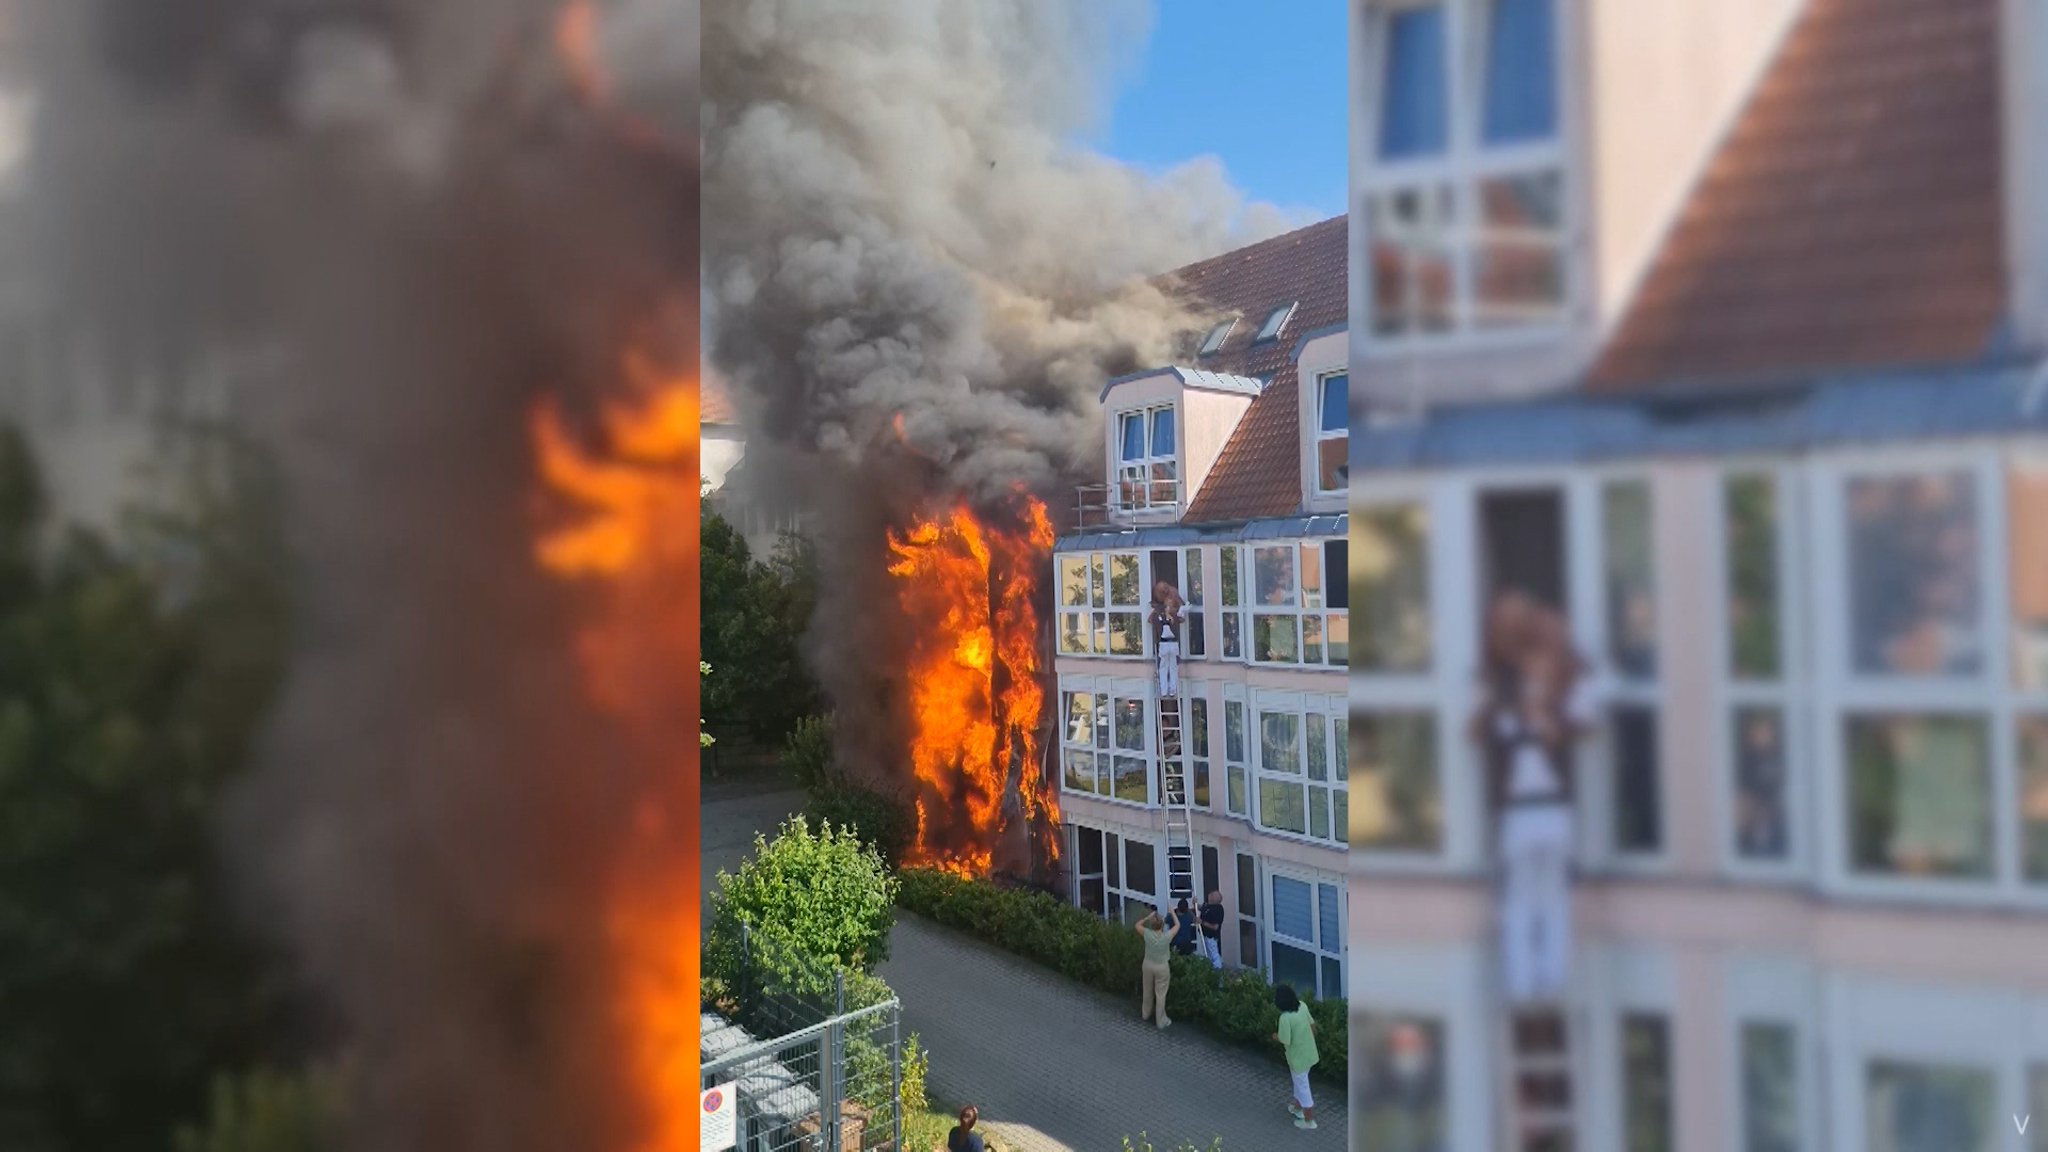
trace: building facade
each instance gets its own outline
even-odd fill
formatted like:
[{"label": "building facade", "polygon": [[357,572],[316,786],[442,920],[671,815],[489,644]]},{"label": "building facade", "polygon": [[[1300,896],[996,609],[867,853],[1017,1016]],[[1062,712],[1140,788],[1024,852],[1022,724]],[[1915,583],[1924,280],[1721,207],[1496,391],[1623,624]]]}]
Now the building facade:
[{"label": "building facade", "polygon": [[1518,587],[1563,610],[1600,686],[1605,712],[1577,767],[1574,985],[1566,1003],[1569,1099],[1550,1115],[1578,1152],[2036,1149],[2048,1109],[2048,800],[2048,313],[2041,308],[2048,232],[2048,5],[2026,0],[1366,0],[1354,5],[1352,344],[1357,422],[1350,522],[1354,612],[1351,784],[1354,1125],[1417,1149],[1536,1148],[1513,1133],[1530,1116],[1498,986],[1493,825],[1466,725],[1476,704],[1481,607],[1495,590]]},{"label": "building facade", "polygon": [[[1102,916],[1133,922],[1185,890],[1221,893],[1229,914],[1221,947],[1226,964],[1259,969],[1316,997],[1341,996],[1346,968],[1345,837],[1348,809],[1346,680],[1351,642],[1345,492],[1349,477],[1345,220],[1339,217],[1182,269],[1171,278],[1207,326],[1189,335],[1184,362],[1111,380],[1101,392],[1104,485],[1083,489],[1054,547],[1061,809],[1072,899]],[[1186,605],[1178,694],[1161,698],[1148,611],[1159,582],[1173,586]]]}]

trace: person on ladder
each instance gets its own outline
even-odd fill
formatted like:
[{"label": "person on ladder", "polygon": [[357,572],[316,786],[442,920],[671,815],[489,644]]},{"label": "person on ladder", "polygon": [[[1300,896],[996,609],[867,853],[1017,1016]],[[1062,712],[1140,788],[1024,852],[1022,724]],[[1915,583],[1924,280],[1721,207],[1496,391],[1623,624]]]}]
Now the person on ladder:
[{"label": "person on ladder", "polygon": [[1158,693],[1162,698],[1178,695],[1179,632],[1182,624],[1179,595],[1174,586],[1163,580],[1157,582],[1150,616],[1158,662]]},{"label": "person on ladder", "polygon": [[1505,869],[1501,914],[1504,977],[1510,1002],[1525,1003],[1560,1000],[1567,991],[1571,945],[1570,869],[1575,845],[1569,769],[1577,737],[1590,727],[1594,716],[1590,682],[1561,617],[1512,591],[1499,600],[1489,622],[1489,678],[1479,721],[1491,764],[1500,776],[1493,791],[1499,799],[1498,856]]}]

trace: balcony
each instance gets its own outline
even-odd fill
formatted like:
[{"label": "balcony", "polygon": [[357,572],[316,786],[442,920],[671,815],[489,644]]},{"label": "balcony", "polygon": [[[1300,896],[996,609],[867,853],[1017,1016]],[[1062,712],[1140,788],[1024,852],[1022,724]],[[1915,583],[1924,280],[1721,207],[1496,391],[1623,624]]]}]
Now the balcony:
[{"label": "balcony", "polygon": [[1079,531],[1109,527],[1124,528],[1177,523],[1183,509],[1182,482],[1178,479],[1135,474],[1120,478],[1116,483],[1079,486],[1076,491],[1074,530]]}]

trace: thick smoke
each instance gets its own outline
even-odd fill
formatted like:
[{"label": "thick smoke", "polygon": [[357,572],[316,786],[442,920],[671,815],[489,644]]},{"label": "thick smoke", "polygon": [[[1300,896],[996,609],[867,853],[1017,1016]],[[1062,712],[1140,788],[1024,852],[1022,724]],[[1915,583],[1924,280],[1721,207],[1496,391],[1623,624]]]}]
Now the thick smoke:
[{"label": "thick smoke", "polygon": [[1073,145],[1100,108],[1109,82],[1148,29],[1147,4],[1093,0],[888,0],[729,0],[708,7],[705,28],[706,283],[712,364],[736,385],[751,439],[743,484],[757,497],[794,503],[812,513],[824,574],[811,654],[840,715],[843,759],[862,766],[900,762],[905,742],[884,670],[900,669],[905,622],[892,614],[883,533],[936,503],[957,496],[998,514],[1020,487],[1063,516],[1076,481],[1101,471],[1100,386],[1118,371],[1172,362],[1176,340],[1200,320],[1148,281],[1167,270],[1281,229],[1279,213],[1246,206],[1211,162],[1150,177]]},{"label": "thick smoke", "polygon": [[259,768],[235,812],[234,857],[265,917],[296,945],[310,985],[334,1015],[362,1078],[350,1147],[382,1152],[639,1148],[649,1121],[631,1072],[619,991],[636,959],[616,943],[622,889],[680,883],[695,866],[694,829],[648,819],[687,803],[694,784],[694,565],[672,573],[676,618],[650,618],[687,641],[638,683],[663,720],[623,722],[586,704],[572,638],[605,610],[604,592],[545,578],[534,567],[536,481],[527,414],[544,393],[584,420],[628,389],[619,356],[629,346],[694,373],[696,342],[695,0],[603,5],[595,43],[607,94],[635,111],[595,107],[590,79],[565,64],[556,42],[559,0],[24,0],[38,111],[27,169],[39,279],[63,313],[119,342],[143,330],[209,362],[254,350],[265,369],[237,395],[237,413],[275,446],[289,486],[301,605],[291,675]]}]

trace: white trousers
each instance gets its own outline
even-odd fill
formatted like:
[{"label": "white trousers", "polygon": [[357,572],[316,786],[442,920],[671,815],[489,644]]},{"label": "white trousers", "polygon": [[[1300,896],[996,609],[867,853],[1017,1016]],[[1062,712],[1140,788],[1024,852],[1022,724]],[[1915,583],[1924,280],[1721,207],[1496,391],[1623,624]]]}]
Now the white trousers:
[{"label": "white trousers", "polygon": [[1572,812],[1567,805],[1560,803],[1507,808],[1501,819],[1499,850],[1506,872],[1501,914],[1506,991],[1511,1000],[1520,1002],[1561,998],[1566,992],[1571,941],[1570,870],[1573,837]]},{"label": "white trousers", "polygon": [[1201,937],[1201,954],[1207,957],[1213,968],[1220,969],[1222,965],[1220,954],[1220,942],[1218,938],[1209,937],[1205,935]]},{"label": "white trousers", "polygon": [[1157,644],[1159,696],[1177,696],[1179,689],[1178,665],[1179,659],[1179,645],[1177,641],[1167,641]]}]

